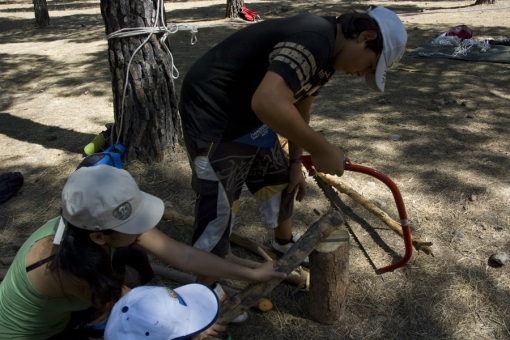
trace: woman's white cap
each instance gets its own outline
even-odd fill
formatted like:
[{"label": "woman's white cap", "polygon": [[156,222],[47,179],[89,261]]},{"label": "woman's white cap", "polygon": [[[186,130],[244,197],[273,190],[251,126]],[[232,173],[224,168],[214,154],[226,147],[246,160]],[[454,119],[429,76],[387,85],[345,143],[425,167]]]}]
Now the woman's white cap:
[{"label": "woman's white cap", "polygon": [[162,200],[144,192],[140,191],[135,181],[127,171],[107,165],[100,165],[91,167],[83,167],[72,173],[66,183],[62,192],[62,218],[55,236],[54,244],[59,244],[65,227],[66,221],[79,228],[95,231],[112,230],[127,234],[141,234],[155,227],[161,219],[164,211],[164,204]]},{"label": "woman's white cap", "polygon": [[397,63],[401,59],[404,54],[407,40],[407,33],[402,22],[396,14],[390,10],[384,7],[378,7],[374,8],[370,7],[367,11],[367,14],[377,22],[381,32],[383,40],[383,48],[379,58],[375,73],[366,73],[365,76],[366,83],[373,89],[377,91],[384,92],[387,70]]}]

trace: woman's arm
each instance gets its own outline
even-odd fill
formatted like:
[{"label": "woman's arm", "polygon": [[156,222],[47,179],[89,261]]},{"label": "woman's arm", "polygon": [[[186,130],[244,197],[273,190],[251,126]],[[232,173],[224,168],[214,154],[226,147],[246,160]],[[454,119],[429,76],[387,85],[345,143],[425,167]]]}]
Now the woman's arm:
[{"label": "woman's arm", "polygon": [[272,278],[286,278],[286,273],[276,272],[273,267],[274,263],[270,261],[264,263],[256,269],[251,269],[231,262],[212,254],[176,241],[157,229],[154,228],[138,237],[137,244],[148,252],[175,267],[179,269],[192,272],[200,275],[250,281],[256,282],[269,280]]}]

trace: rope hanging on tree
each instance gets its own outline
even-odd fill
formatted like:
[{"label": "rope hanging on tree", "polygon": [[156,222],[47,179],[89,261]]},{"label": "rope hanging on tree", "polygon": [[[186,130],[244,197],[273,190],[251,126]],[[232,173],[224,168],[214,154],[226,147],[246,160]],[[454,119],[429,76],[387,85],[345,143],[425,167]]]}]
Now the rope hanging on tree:
[{"label": "rope hanging on tree", "polygon": [[[159,40],[161,44],[169,56],[171,64],[171,70],[170,77],[175,80],[179,77],[179,72],[174,63],[173,55],[172,54],[166,43],[169,34],[174,34],[180,31],[190,31],[192,34],[191,45],[194,45],[197,41],[198,25],[178,24],[173,23],[168,26],[166,26],[163,19],[164,17],[164,11],[163,0],[158,0],[157,4],[155,21],[153,27],[123,28],[106,36],[107,40],[111,39],[128,37],[132,36],[148,34],[147,38],[135,49],[130,58],[126,69],[126,77],[122,96],[119,132],[122,131],[124,114],[124,104],[127,88],[129,76],[129,70],[133,59],[136,54],[149,40],[153,34],[164,33],[162,37]],[[252,24],[253,23],[225,23],[223,24],[216,24],[200,26],[201,27],[216,27]],[[116,143],[120,143],[120,132],[116,139]]]}]

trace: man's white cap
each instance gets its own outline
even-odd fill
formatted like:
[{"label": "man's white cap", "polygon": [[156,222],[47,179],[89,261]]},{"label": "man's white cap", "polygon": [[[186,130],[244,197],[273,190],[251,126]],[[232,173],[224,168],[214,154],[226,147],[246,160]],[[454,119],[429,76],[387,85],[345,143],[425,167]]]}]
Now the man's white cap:
[{"label": "man's white cap", "polygon": [[373,9],[371,7],[367,10],[367,14],[377,22],[381,32],[383,40],[383,47],[377,66],[375,73],[366,73],[365,78],[368,85],[373,89],[377,91],[384,92],[387,70],[397,63],[402,57],[405,52],[405,48],[407,40],[407,33],[402,22],[396,14],[390,10],[384,7],[377,7]]},{"label": "man's white cap", "polygon": [[164,204],[162,200],[144,192],[140,191],[135,181],[127,171],[108,165],[99,165],[91,167],[83,167],[72,173],[66,183],[62,192],[62,217],[55,235],[54,243],[59,245],[67,221],[76,227],[93,231],[112,230],[127,234],[141,234],[155,227],[160,221],[164,211]]},{"label": "man's white cap", "polygon": [[133,289],[120,299],[113,308],[107,323],[104,335],[104,340],[116,340],[120,339],[133,340],[141,340],[154,339],[159,340],[182,339],[194,336],[210,327],[218,318],[219,304],[217,296],[209,287],[197,283],[193,283],[174,289],[150,286],[141,286]]}]

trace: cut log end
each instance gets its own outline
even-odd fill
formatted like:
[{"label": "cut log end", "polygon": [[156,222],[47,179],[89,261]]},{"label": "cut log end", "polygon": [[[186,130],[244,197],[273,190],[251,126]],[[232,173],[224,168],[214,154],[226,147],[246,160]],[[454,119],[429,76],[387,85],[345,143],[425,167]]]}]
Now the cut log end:
[{"label": "cut log end", "polygon": [[269,299],[265,298],[261,298],[258,302],[256,306],[257,309],[262,312],[268,312],[272,310],[273,308],[273,304]]}]

